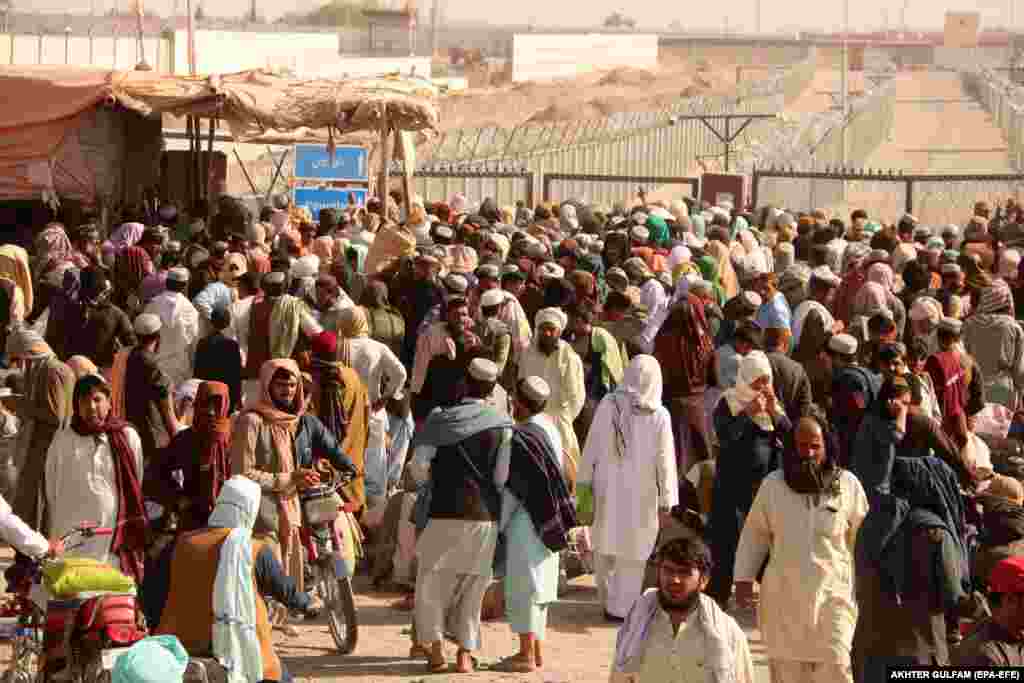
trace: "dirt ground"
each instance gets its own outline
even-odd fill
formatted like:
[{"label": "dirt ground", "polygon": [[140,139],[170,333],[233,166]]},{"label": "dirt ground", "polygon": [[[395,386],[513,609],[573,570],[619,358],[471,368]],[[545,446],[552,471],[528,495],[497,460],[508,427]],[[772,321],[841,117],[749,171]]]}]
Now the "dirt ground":
[{"label": "dirt ground", "polygon": [[529,82],[452,94],[440,100],[441,127],[442,131],[493,126],[511,128],[520,124],[603,118],[613,113],[650,111],[669,106],[684,98],[700,95],[729,93],[735,90],[735,70],[734,66],[699,62],[688,63],[673,60],[662,64],[654,70],[623,68],[586,74],[572,79],[561,79],[545,83]]},{"label": "dirt ground", "polygon": [[[573,581],[571,590],[551,609],[545,646],[545,670],[532,674],[511,674],[482,670],[470,675],[428,674],[423,660],[408,660],[410,613],[397,611],[388,606],[402,596],[392,593],[373,593],[364,581],[357,579],[357,600],[360,624],[359,642],[353,655],[342,657],[331,654],[333,642],[325,625],[318,623],[300,626],[301,635],[292,639],[279,635],[276,640],[278,651],[297,680],[350,680],[370,683],[465,682],[552,683],[585,682],[602,683],[607,680],[617,631],[615,626],[604,622],[592,579],[585,577]],[[478,659],[485,666],[517,651],[518,641],[504,621],[484,623],[482,630],[483,645]],[[748,634],[756,669],[757,683],[769,683],[767,667],[759,634],[752,626],[752,614],[737,615]],[[449,645],[449,661],[455,661],[455,645]]]}]

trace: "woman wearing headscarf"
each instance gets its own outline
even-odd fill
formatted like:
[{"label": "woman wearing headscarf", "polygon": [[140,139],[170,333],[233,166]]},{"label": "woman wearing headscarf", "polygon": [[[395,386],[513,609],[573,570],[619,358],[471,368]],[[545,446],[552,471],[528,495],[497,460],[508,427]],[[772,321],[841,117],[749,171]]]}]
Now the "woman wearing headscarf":
[{"label": "woman wearing headscarf", "polygon": [[0,245],[0,277],[9,279],[15,283],[21,291],[25,316],[34,311],[35,299],[28,254],[23,248],[12,244]]},{"label": "woman wearing headscarf", "polygon": [[651,356],[641,355],[634,358],[625,372],[622,384],[599,403],[587,438],[577,477],[580,500],[593,502],[594,520],[591,530],[598,592],[607,619],[621,622],[641,593],[645,567],[654,548],[660,525],[678,502],[678,480],[670,414],[662,403],[662,377],[658,362]]},{"label": "woman wearing headscarf", "polygon": [[967,352],[974,358],[981,370],[985,381],[985,397],[987,402],[1002,405],[1014,411],[1020,407],[1020,393],[1024,386],[1024,330],[1013,316],[1013,299],[1008,285],[1003,279],[996,279],[990,286],[982,290],[976,310],[963,324],[962,339]]},{"label": "woman wearing headscarf", "polygon": [[72,395],[75,387],[76,379],[71,369],[59,360],[39,334],[30,328],[19,328],[7,338],[6,354],[9,364],[22,370],[22,396],[16,412],[21,424],[14,461],[19,474],[17,492],[12,503],[14,512],[34,529],[47,529],[42,501],[45,491],[45,473],[47,452],[59,430],[67,426],[73,414]]},{"label": "woman wearing headscarf", "polygon": [[230,477],[231,465],[229,454],[231,427],[228,415],[231,404],[229,388],[221,382],[201,382],[198,388],[195,400],[193,425],[173,435],[169,445],[159,451],[157,457],[148,463],[144,480],[144,494],[168,510],[178,512],[178,532],[189,532],[205,527],[225,481]]},{"label": "woman wearing headscarf", "polygon": [[736,385],[725,392],[714,413],[714,427],[720,443],[720,453],[717,461],[712,497],[710,546],[717,561],[706,593],[724,607],[728,604],[733,588],[733,567],[741,530],[762,479],[782,464],[783,436],[791,429],[791,425],[774,393],[770,360],[762,351],[750,351],[740,362]]},{"label": "woman wearing headscarf", "polygon": [[405,324],[404,319],[398,309],[390,305],[388,288],[387,284],[379,280],[371,280],[368,284],[359,303],[364,310],[367,324],[366,334],[372,339],[385,345],[396,357],[400,353],[405,333]]},{"label": "woman wearing headscarf", "polygon": [[[274,650],[271,625],[263,595],[269,595],[290,609],[306,613],[310,608],[310,597],[296,588],[295,582],[284,576],[272,546],[254,538],[254,526],[259,515],[261,491],[257,484],[237,475],[225,482],[209,519],[199,531],[181,536],[167,548],[146,578],[141,594],[145,615],[155,634],[175,635],[190,654],[211,653],[226,670],[228,683],[253,683],[291,680]],[[204,610],[196,605],[208,605]]]},{"label": "woman wearing headscarf", "polygon": [[905,341],[908,346],[916,340],[921,340],[926,346],[929,355],[938,351],[937,329],[943,315],[942,308],[938,301],[929,296],[918,296],[911,307],[908,315],[910,323],[907,327],[905,334]]},{"label": "woman wearing headscarf", "polygon": [[[71,261],[74,254],[74,249],[63,225],[59,223],[50,223],[36,237],[34,243],[34,259],[33,263],[34,273],[37,279],[42,279],[49,271],[63,263]],[[79,262],[74,265],[78,267],[86,267],[88,263],[83,265]]]},{"label": "woman wearing headscarf", "polygon": [[706,255],[717,261],[719,281],[725,296],[726,301],[733,299],[740,291],[738,278],[732,264],[727,245],[717,240],[710,240],[705,249]]},{"label": "woman wearing headscarf", "polygon": [[276,359],[265,362],[261,367],[259,379],[260,395],[236,418],[232,434],[230,451],[233,473],[243,475],[259,483],[271,505],[262,506],[255,530],[257,535],[280,544],[282,561],[288,575],[302,588],[304,555],[299,539],[301,522],[298,496],[299,492],[319,483],[314,455],[328,458],[335,469],[351,471],[355,469],[333,436],[317,417],[305,414],[305,400],[301,375],[297,364],[292,359]]},{"label": "woman wearing headscarf", "polygon": [[149,254],[143,247],[133,246],[124,249],[117,256],[114,272],[114,303],[120,306],[131,318],[141,310],[141,300],[139,288],[145,278],[154,273],[154,266]]},{"label": "woman wearing headscarf", "polygon": [[857,243],[849,244],[843,255],[844,262],[843,273],[843,280],[836,294],[833,312],[836,318],[849,326],[851,320],[854,301],[867,279],[865,261],[870,251],[867,246]]},{"label": "woman wearing headscarf", "polygon": [[725,292],[720,282],[718,262],[712,256],[704,255],[696,259],[694,263],[698,268],[703,279],[710,283],[712,289],[715,302],[718,307],[722,307],[727,300]]}]

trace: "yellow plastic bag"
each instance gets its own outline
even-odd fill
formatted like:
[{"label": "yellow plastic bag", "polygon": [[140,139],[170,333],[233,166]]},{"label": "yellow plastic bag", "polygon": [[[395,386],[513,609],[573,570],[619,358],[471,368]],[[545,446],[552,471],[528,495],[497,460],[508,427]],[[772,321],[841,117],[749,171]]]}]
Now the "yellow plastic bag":
[{"label": "yellow plastic bag", "polygon": [[43,567],[44,585],[55,596],[61,598],[71,597],[80,593],[95,592],[109,592],[130,593],[135,591],[135,581],[111,566],[90,558],[69,557]]}]

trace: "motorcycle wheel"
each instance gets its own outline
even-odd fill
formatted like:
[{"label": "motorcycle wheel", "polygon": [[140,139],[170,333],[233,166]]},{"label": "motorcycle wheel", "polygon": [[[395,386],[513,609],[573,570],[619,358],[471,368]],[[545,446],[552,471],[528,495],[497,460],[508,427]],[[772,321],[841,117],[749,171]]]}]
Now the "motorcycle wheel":
[{"label": "motorcycle wheel", "polygon": [[337,578],[332,560],[320,568],[319,575],[319,591],[323,600],[329,628],[339,653],[348,655],[354,651],[358,638],[358,624],[353,591],[350,578]]}]

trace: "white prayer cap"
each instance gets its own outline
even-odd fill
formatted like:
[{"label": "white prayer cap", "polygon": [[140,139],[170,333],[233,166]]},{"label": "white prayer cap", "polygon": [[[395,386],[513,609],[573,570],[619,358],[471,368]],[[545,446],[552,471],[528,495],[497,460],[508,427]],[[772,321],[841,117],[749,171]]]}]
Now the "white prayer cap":
[{"label": "white prayer cap", "polygon": [[544,280],[557,279],[562,279],[565,275],[564,268],[553,262],[544,262],[539,268],[540,277]]},{"label": "white prayer cap", "polygon": [[142,336],[150,336],[159,332],[162,327],[162,322],[158,315],[153,314],[143,313],[136,317],[134,323],[134,330],[137,335]]},{"label": "white prayer cap", "polygon": [[685,246],[691,249],[703,250],[707,244],[707,240],[702,238],[691,232],[687,232],[684,236],[683,241]]},{"label": "white prayer cap", "polygon": [[504,299],[504,291],[496,288],[485,291],[482,295],[480,301],[481,307],[486,308],[502,305]]},{"label": "white prayer cap", "polygon": [[962,322],[956,318],[944,317],[939,321],[939,330],[959,335],[962,329]]},{"label": "white prayer cap", "polygon": [[465,295],[468,289],[468,281],[464,276],[457,274],[451,274],[444,278],[444,285],[449,292],[456,295]]},{"label": "white prayer cap", "polygon": [[500,269],[497,264],[490,263],[481,265],[477,268],[476,275],[479,278],[498,279],[500,276]]},{"label": "white prayer cap", "polygon": [[633,227],[631,231],[631,235],[635,240],[642,241],[647,241],[650,236],[649,230],[643,226],[638,225]]},{"label": "white prayer cap", "polygon": [[188,270],[180,267],[169,269],[167,277],[167,282],[186,283],[190,281],[190,274]]},{"label": "white prayer cap", "polygon": [[281,271],[272,271],[263,276],[262,281],[264,284],[273,285],[284,285],[286,278],[286,274]]},{"label": "white prayer cap", "polygon": [[961,269],[959,265],[955,263],[946,263],[942,265],[941,271],[943,275],[957,275],[961,273]]},{"label": "white prayer cap", "polygon": [[745,303],[756,309],[760,308],[763,303],[762,297],[757,292],[746,290],[741,295]]},{"label": "white prayer cap", "polygon": [[831,337],[828,343],[829,349],[842,355],[851,356],[856,354],[858,346],[857,340],[851,335],[843,333]]},{"label": "white prayer cap", "polygon": [[552,307],[539,310],[535,317],[535,327],[538,328],[545,324],[550,324],[554,326],[559,330],[565,330],[568,321],[566,315],[561,309]]},{"label": "white prayer cap", "polygon": [[689,291],[692,293],[702,292],[708,294],[713,293],[713,286],[711,282],[703,279],[698,279],[691,282],[689,286]]},{"label": "white prayer cap", "polygon": [[498,375],[498,366],[492,361],[485,358],[476,358],[469,364],[469,373],[471,377],[483,382],[496,382]]},{"label": "white prayer cap", "polygon": [[641,224],[645,224],[648,218],[648,214],[642,211],[638,210],[631,215],[631,217],[636,223]]},{"label": "white prayer cap", "polygon": [[310,254],[299,258],[295,260],[291,267],[291,275],[296,278],[304,278],[315,277],[319,271],[319,258],[315,255]]},{"label": "white prayer cap", "polygon": [[841,284],[841,280],[827,265],[823,265],[816,268],[811,271],[811,279],[825,283],[826,283],[833,287],[837,287]]},{"label": "white prayer cap", "polygon": [[435,228],[435,235],[440,238],[445,239],[451,239],[454,237],[454,233],[451,227],[442,225]]},{"label": "white prayer cap", "polygon": [[532,401],[539,403],[546,402],[550,396],[550,388],[545,380],[537,376],[530,376],[521,381],[521,389],[524,395]]}]

